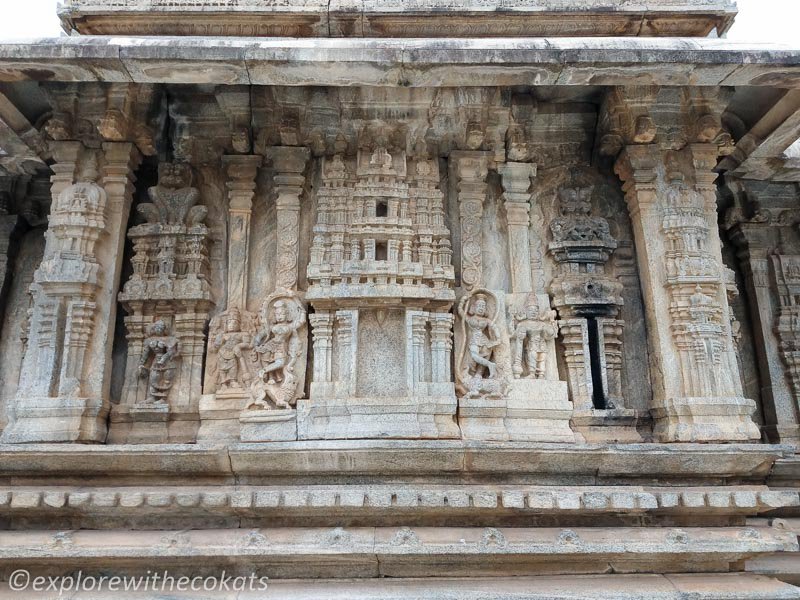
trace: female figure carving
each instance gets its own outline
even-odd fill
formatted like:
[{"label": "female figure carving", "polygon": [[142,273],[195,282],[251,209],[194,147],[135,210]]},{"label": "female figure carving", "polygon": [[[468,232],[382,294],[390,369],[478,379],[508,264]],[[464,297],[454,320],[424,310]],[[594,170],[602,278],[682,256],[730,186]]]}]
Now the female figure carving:
[{"label": "female figure carving", "polygon": [[148,385],[145,403],[152,405],[165,404],[170,390],[173,385],[180,355],[179,344],[177,338],[168,334],[166,323],[160,318],[149,327],[148,336],[145,340],[139,366],[139,376],[143,379],[148,379]]}]

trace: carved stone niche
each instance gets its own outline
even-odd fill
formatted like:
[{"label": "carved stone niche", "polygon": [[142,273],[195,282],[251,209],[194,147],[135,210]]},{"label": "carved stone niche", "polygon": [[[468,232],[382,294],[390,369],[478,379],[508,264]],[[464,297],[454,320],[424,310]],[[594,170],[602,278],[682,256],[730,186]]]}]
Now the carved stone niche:
[{"label": "carved stone niche", "polygon": [[576,442],[576,437],[569,425],[573,407],[567,397],[566,383],[558,380],[553,341],[558,331],[553,312],[548,308],[541,310],[534,294],[525,296],[478,288],[462,296],[458,304],[455,337],[455,369],[456,389],[459,396],[459,425],[465,439],[503,441]]},{"label": "carved stone niche", "polygon": [[194,442],[199,424],[198,408],[205,342],[204,330],[213,304],[208,276],[208,228],[204,223],[208,208],[198,204],[200,197],[198,189],[192,186],[192,172],[189,164],[163,163],[159,166],[159,184],[148,190],[150,202],[138,205],[137,209],[147,222],[129,229],[128,236],[133,243],[132,274],[118,297],[128,314],[125,318],[128,353],[122,397],[112,412],[109,443],[138,443]]},{"label": "carved stone niche", "polygon": [[371,149],[362,149],[353,162],[338,156],[324,159],[310,262],[307,273],[309,284],[306,299],[315,311],[310,317],[313,337],[313,373],[309,399],[298,401],[298,431],[300,439],[369,438],[459,438],[459,430],[455,420],[457,401],[451,377],[452,328],[453,318],[449,311],[455,299],[450,233],[445,225],[437,160],[407,159],[404,152],[390,150],[380,141]]},{"label": "carved stone niche", "polygon": [[636,430],[636,412],[624,408],[622,394],[622,336],[624,323],[619,317],[622,302],[622,285],[609,271],[609,260],[617,245],[610,232],[607,219],[592,214],[592,195],[595,187],[588,185],[577,185],[559,190],[559,215],[550,222],[551,240],[548,250],[556,264],[556,270],[550,289],[559,318],[558,322],[572,401],[575,408],[572,421],[573,428],[588,441],[642,441]]}]

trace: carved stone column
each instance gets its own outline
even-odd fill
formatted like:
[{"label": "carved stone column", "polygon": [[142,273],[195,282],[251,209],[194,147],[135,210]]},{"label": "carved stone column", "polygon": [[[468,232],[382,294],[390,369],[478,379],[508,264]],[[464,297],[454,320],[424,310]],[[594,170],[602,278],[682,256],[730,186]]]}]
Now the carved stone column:
[{"label": "carved stone column", "polygon": [[33,287],[34,303],[29,346],[22,366],[14,420],[4,432],[3,440],[10,443],[31,442],[103,442],[106,436],[106,418],[109,408],[111,357],[116,309],[115,294],[119,284],[125,228],[128,221],[135,180],[133,173],[140,159],[138,152],[130,143],[105,143],[101,150],[89,150],[77,142],[56,142],[52,147],[54,158],[52,185],[53,202],[44,260],[36,273]]},{"label": "carved stone column", "polygon": [[270,147],[268,155],[272,162],[274,171],[274,182],[276,194],[278,245],[276,283],[277,289],[297,290],[299,250],[299,221],[300,199],[305,183],[305,169],[310,156],[310,149],[303,147],[282,147]]},{"label": "carved stone column", "polygon": [[248,287],[248,274],[250,235],[250,225],[252,210],[252,203],[255,192],[257,174],[263,158],[258,155],[233,155],[222,158],[228,178],[226,185],[228,192],[228,255],[227,268],[228,272],[227,309],[235,308],[245,311]]},{"label": "carved stone column", "polygon": [[489,152],[471,151],[460,151],[451,153],[450,159],[456,176],[461,230],[461,285],[466,291],[470,291],[482,285],[483,280],[482,265],[482,223],[483,207],[487,192],[487,179],[490,156]]},{"label": "carved stone column", "polygon": [[0,306],[2,306],[2,302],[6,292],[6,285],[9,272],[8,268],[9,258],[9,252],[11,245],[12,236],[19,222],[19,217],[15,214],[10,214],[11,193],[13,188],[14,178],[10,177],[0,178]]},{"label": "carved stone column", "polygon": [[499,166],[498,170],[501,176],[504,193],[503,199],[508,227],[509,249],[509,267],[511,278],[511,293],[528,293],[533,291],[532,281],[530,243],[529,238],[530,216],[530,194],[531,178],[536,175],[536,165],[525,163],[518,163],[510,162]]},{"label": "carved stone column", "polygon": [[781,344],[775,329],[777,308],[773,300],[773,294],[770,285],[770,254],[773,248],[770,238],[770,223],[757,222],[751,223],[745,221],[732,224],[729,233],[738,250],[745,282],[745,291],[749,301],[751,321],[755,340],[755,351],[758,361],[762,400],[764,404],[765,422],[768,438],[775,442],[800,442],[800,419],[795,398],[798,390],[792,390],[789,380],[785,376]]},{"label": "carved stone column", "polygon": [[416,394],[417,390],[418,384],[425,381],[425,362],[426,332],[429,313],[422,311],[410,310],[406,312],[406,332],[410,339],[411,343],[406,345],[406,353],[407,385],[409,390]]},{"label": "carved stone column", "polygon": [[731,332],[716,214],[713,170],[717,148],[710,144],[695,144],[680,152],[665,151],[652,144],[628,145],[617,161],[616,170],[623,182],[633,226],[643,289],[651,354],[654,396],[652,412],[655,422],[655,434],[661,441],[728,441],[757,439],[761,436],[751,417],[756,403],[743,397]]},{"label": "carved stone column", "polygon": [[[199,409],[201,423],[197,435],[199,441],[239,439],[239,415],[249,401],[248,387],[252,374],[249,370],[250,355],[243,356],[244,348],[253,339],[257,315],[248,310],[247,302],[249,286],[248,280],[250,251],[252,206],[256,188],[256,178],[263,159],[260,155],[228,155],[221,159],[227,178],[226,184],[228,204],[227,225],[227,295],[224,311],[213,318],[209,328],[209,341],[206,351],[205,379]],[[226,364],[220,374],[220,361]]]}]

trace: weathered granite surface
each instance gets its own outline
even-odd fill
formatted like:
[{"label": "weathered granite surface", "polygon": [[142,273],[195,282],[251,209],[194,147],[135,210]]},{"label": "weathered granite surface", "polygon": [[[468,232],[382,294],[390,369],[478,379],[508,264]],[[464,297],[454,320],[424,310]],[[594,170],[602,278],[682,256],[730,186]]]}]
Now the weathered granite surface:
[{"label": "weathered granite surface", "polygon": [[228,0],[222,1],[198,0],[131,0],[108,2],[93,0],[67,0],[59,11],[63,29],[84,34],[119,35],[202,35],[304,37],[503,37],[540,36],[705,36],[715,29],[721,35],[730,27],[736,14],[735,4],[730,0],[652,0],[633,3],[620,0],[304,0]]},{"label": "weathered granite surface", "polygon": [[271,578],[265,597],[282,598],[799,598],[798,542],[800,410],[799,53],[796,47],[734,43],[702,36],[728,29],[737,8],[728,0],[463,0],[376,1],[74,0],[61,8],[62,21],[74,37],[0,43],[0,595],[9,596],[8,577],[19,567],[38,575],[144,575],[156,565],[176,575],[254,574]]},{"label": "weathered granite surface", "polygon": [[0,43],[0,81],[101,81],[114,82],[282,85],[374,85],[412,87],[503,85],[517,81],[546,85],[658,85],[798,87],[800,56],[795,48],[777,45],[761,45],[712,39],[520,38],[511,42],[497,39],[409,40],[327,40],[227,38],[124,38],[90,36]]}]

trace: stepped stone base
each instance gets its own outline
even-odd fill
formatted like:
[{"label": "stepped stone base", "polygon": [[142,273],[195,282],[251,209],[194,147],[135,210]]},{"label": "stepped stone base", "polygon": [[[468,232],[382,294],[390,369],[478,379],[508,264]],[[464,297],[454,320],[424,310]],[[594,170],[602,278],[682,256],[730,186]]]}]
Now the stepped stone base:
[{"label": "stepped stone base", "polygon": [[[794,600],[800,598],[800,589],[768,577],[745,574],[715,574],[711,575],[676,574],[672,575],[624,575],[487,578],[449,578],[354,580],[271,580],[266,591],[222,592],[202,592],[205,600],[350,600],[356,598],[367,598],[371,600],[478,600],[610,600],[686,600]],[[128,600],[153,600],[153,592],[130,592],[116,597]],[[168,597],[172,600],[197,598],[196,592],[171,592]],[[69,600],[96,600],[100,597],[94,592],[72,594]],[[53,597],[44,593],[26,592],[26,600],[49,600]],[[21,597],[0,584],[0,596],[3,600]]]}]

